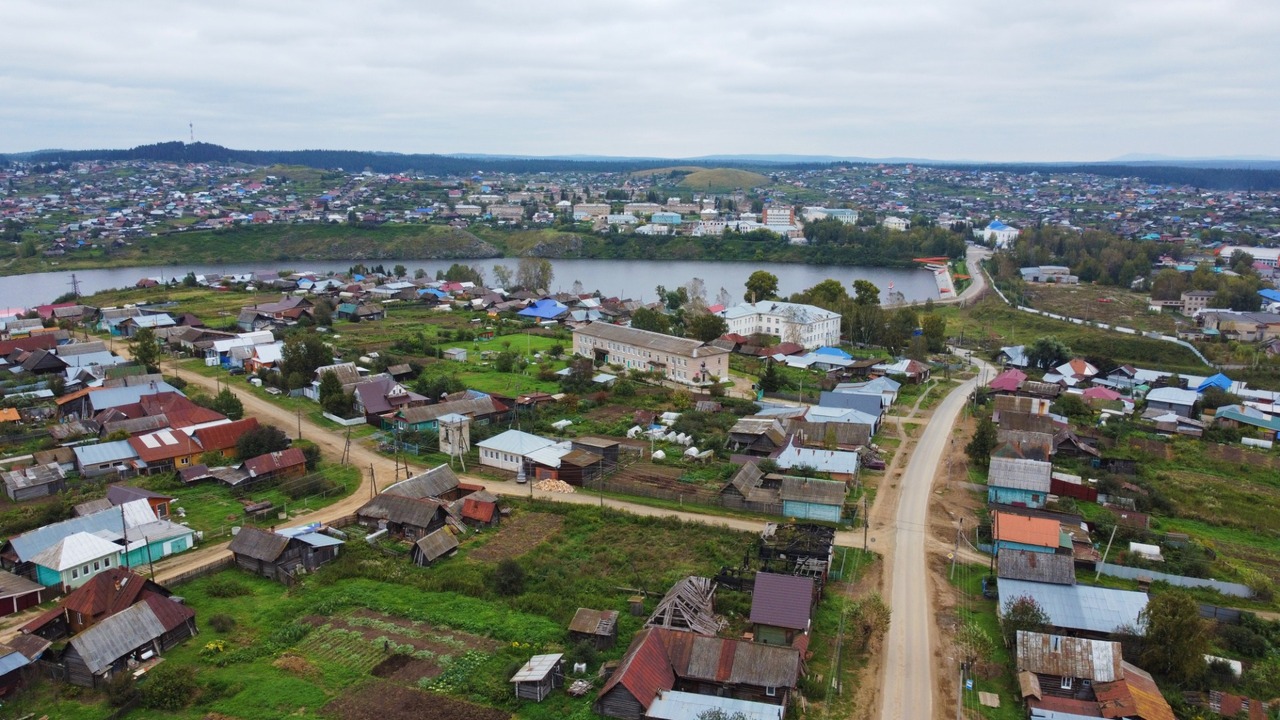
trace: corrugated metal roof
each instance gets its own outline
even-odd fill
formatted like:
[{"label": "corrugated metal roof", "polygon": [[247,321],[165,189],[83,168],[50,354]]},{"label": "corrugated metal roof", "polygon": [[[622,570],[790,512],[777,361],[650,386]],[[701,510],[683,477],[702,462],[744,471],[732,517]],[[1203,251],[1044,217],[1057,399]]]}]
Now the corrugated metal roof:
[{"label": "corrugated metal roof", "polygon": [[817,479],[793,477],[784,477],[781,481],[781,486],[779,496],[784,501],[792,501],[826,505],[843,506],[846,497],[847,487],[844,482],[830,481]]},{"label": "corrugated metal roof", "polygon": [[115,661],[146,643],[160,636],[165,632],[165,628],[148,603],[138,603],[102,621],[71,639],[70,644],[77,652],[94,675],[99,674]]},{"label": "corrugated metal roof", "polygon": [[244,526],[235,536],[228,547],[231,552],[266,562],[274,562],[288,545],[289,538],[279,534],[252,527]]},{"label": "corrugated metal roof", "polygon": [[1000,607],[1004,607],[1008,601],[1024,596],[1034,598],[1048,616],[1053,627],[1100,633],[1112,633],[1120,625],[1138,625],[1138,616],[1147,604],[1148,598],[1145,593],[1082,585],[1059,585],[1002,578],[998,583]]},{"label": "corrugated metal roof", "polygon": [[707,345],[700,341],[675,337],[659,333],[603,323],[593,323],[589,326],[574,328],[574,336],[583,335],[626,344],[651,350],[689,357],[698,358],[728,354],[727,350]]},{"label": "corrugated metal roof", "polygon": [[30,660],[20,652],[16,651],[12,651],[0,657],[0,677],[29,664]]},{"label": "corrugated metal roof", "polygon": [[1026,516],[1011,513],[995,512],[993,519],[993,536],[995,540],[1050,548],[1055,549],[1059,547],[1061,534],[1059,521],[1046,518]]},{"label": "corrugated metal roof", "polygon": [[1052,467],[1052,463],[1016,458],[992,458],[989,466],[988,481],[989,486],[1027,490],[1046,493],[1050,491]]},{"label": "corrugated metal roof", "polygon": [[827,472],[845,474],[852,474],[857,472],[859,465],[859,455],[854,452],[835,451],[792,446],[785,447],[775,460],[779,467],[790,468],[801,465],[808,465],[821,472]]},{"label": "corrugated metal roof", "polygon": [[156,521],[156,517],[146,500],[137,500],[109,510],[48,525],[11,538],[9,542],[21,561],[30,561],[35,555],[66,537],[78,532],[95,533],[105,530],[121,533],[126,525],[132,527]]},{"label": "corrugated metal roof", "polygon": [[1122,656],[1120,643],[1061,636],[1020,630],[1017,634],[1017,669],[1044,675],[1088,679],[1095,682],[1111,682],[1123,676],[1121,668]]},{"label": "corrugated metal roof", "polygon": [[500,452],[504,452],[522,456],[526,455],[536,450],[554,445],[554,441],[521,431],[512,429],[493,437],[476,443],[478,447]]},{"label": "corrugated metal roof", "polygon": [[90,445],[76,446],[73,450],[76,456],[78,465],[83,466],[106,464],[136,458],[137,454],[128,441],[123,440]]},{"label": "corrugated metal roof", "polygon": [[807,630],[810,621],[814,584],[813,577],[758,572],[754,580],[750,618],[752,623],[798,630]]},{"label": "corrugated metal roof", "polygon": [[740,717],[746,720],[782,720],[786,708],[782,706],[737,699],[674,691],[667,691],[659,694],[647,710],[646,717],[655,720],[688,720],[716,710],[722,711],[724,717]]},{"label": "corrugated metal roof", "polygon": [[61,540],[32,557],[31,562],[46,568],[60,572],[90,562],[118,554],[122,547],[95,534],[78,532]]},{"label": "corrugated metal roof", "polygon": [[564,654],[552,654],[534,655],[511,677],[510,682],[516,683],[521,682],[535,682],[544,679],[562,660]]},{"label": "corrugated metal roof", "polygon": [[607,635],[611,633],[618,620],[619,612],[612,610],[599,610],[584,608],[579,608],[567,629],[572,632],[596,635]]},{"label": "corrugated metal roof", "polygon": [[394,484],[383,490],[383,494],[397,495],[417,499],[439,497],[458,488],[459,481],[456,475],[448,465],[441,465],[408,479]]}]

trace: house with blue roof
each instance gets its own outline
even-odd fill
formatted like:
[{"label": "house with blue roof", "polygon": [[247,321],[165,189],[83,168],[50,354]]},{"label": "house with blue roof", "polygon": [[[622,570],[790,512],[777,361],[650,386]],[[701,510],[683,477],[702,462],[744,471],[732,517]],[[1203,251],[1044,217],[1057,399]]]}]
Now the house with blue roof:
[{"label": "house with blue roof", "polygon": [[555,321],[568,313],[568,307],[552,298],[544,298],[534,302],[525,308],[517,312],[517,315],[541,321]]}]

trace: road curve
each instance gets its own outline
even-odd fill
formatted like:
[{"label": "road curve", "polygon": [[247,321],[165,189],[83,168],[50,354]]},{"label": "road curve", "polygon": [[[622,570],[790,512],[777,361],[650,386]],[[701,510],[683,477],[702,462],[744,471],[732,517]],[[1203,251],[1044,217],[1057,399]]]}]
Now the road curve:
[{"label": "road curve", "polygon": [[928,535],[928,506],[938,468],[945,453],[961,451],[952,445],[952,428],[978,381],[973,378],[954,389],[939,405],[928,422],[901,478],[892,552],[886,555],[887,574],[891,579],[887,597],[892,613],[886,644],[881,693],[881,720],[928,719],[933,717],[934,667],[931,639],[935,624],[931,607],[926,550]]}]

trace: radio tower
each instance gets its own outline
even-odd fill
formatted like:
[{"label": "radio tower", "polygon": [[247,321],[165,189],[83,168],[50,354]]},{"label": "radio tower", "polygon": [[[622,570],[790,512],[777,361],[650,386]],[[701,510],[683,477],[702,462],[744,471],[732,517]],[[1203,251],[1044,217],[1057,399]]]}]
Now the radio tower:
[{"label": "radio tower", "polygon": [[71,278],[72,278],[69,284],[71,284],[73,288],[73,292],[76,298],[80,298],[79,282],[74,273],[72,273]]},{"label": "radio tower", "polygon": [[189,123],[189,127],[190,141],[192,143],[194,143],[194,134],[193,123]]}]

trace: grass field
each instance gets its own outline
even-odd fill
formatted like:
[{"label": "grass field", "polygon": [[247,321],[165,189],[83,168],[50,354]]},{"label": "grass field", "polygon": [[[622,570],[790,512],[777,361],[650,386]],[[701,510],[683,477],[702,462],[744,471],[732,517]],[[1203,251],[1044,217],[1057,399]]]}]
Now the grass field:
[{"label": "grass field", "polygon": [[1112,287],[1090,285],[1040,284],[1027,283],[1024,288],[1024,294],[1028,305],[1037,309],[1067,316],[1132,328],[1140,332],[1155,331],[1172,335],[1177,331],[1173,313],[1156,313],[1148,310],[1148,294],[1127,291]]}]

